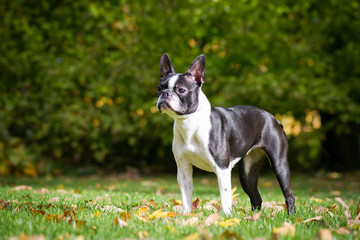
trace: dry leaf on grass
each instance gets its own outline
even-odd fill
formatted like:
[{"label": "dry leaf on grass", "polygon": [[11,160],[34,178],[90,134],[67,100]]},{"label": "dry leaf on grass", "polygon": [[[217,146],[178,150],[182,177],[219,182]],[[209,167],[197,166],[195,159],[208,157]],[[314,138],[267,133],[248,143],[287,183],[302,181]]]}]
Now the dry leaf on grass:
[{"label": "dry leaf on grass", "polygon": [[272,234],[272,239],[275,240],[279,239],[280,236],[289,236],[293,237],[295,234],[296,229],[295,226],[289,223],[285,222],[283,226],[276,228],[273,229]]},{"label": "dry leaf on grass", "polygon": [[46,213],[46,212],[41,210],[37,210],[32,208],[29,206],[29,208],[34,215],[40,215],[38,214],[45,215]]},{"label": "dry leaf on grass", "polygon": [[149,215],[148,219],[151,220],[158,218],[164,218],[169,217],[171,218],[177,215],[177,213],[173,212],[162,212],[162,209],[160,209],[156,211]]},{"label": "dry leaf on grass", "polygon": [[349,211],[349,207],[347,205],[341,198],[337,197],[334,199],[339,202],[345,209],[344,214],[346,217],[346,218],[351,219],[351,216]]},{"label": "dry leaf on grass", "polygon": [[190,218],[185,221],[184,221],[182,225],[185,226],[191,226],[198,225],[199,221],[199,218],[197,217],[193,217],[191,218]]},{"label": "dry leaf on grass", "polygon": [[236,232],[230,232],[228,229],[221,234],[219,239],[222,240],[240,240],[244,238],[238,233]]},{"label": "dry leaf on grass", "polygon": [[27,235],[23,233],[22,233],[18,236],[13,236],[8,239],[11,240],[46,240],[46,237],[43,235]]},{"label": "dry leaf on grass", "polygon": [[49,193],[51,192],[47,189],[45,188],[41,188],[36,191],[39,193],[43,193],[41,194]]},{"label": "dry leaf on grass", "polygon": [[200,199],[198,197],[193,201],[192,205],[192,209],[193,211],[197,211],[200,207]]},{"label": "dry leaf on grass", "polygon": [[323,240],[331,240],[333,238],[332,233],[333,232],[329,229],[319,229],[319,230],[316,236],[316,239]]},{"label": "dry leaf on grass", "polygon": [[344,214],[345,216],[348,220],[347,226],[345,226],[349,229],[356,229],[360,228],[360,200],[357,208],[357,214],[354,219],[352,219],[350,213],[348,205],[340,198],[335,198],[335,200],[339,202],[345,209]]},{"label": "dry leaf on grass", "polygon": [[313,222],[322,221],[322,216],[318,216],[316,217],[310,218],[303,221],[300,223],[308,223]]},{"label": "dry leaf on grass", "polygon": [[251,221],[256,221],[260,219],[261,217],[261,211],[258,212],[251,216],[246,216],[244,219]]},{"label": "dry leaf on grass", "polygon": [[128,223],[119,218],[115,217],[113,223],[116,227],[117,226],[121,227],[121,228],[129,226],[128,225]]},{"label": "dry leaf on grass", "polygon": [[206,226],[209,226],[217,222],[219,217],[218,214],[212,214],[206,218],[203,224]]},{"label": "dry leaf on grass", "polygon": [[145,200],[147,199],[142,199],[143,204],[150,207],[155,208],[157,208],[159,204],[157,203],[152,199],[149,201]]},{"label": "dry leaf on grass", "polygon": [[205,210],[210,211],[216,212],[220,211],[221,207],[218,203],[218,201],[214,200],[209,200],[211,201],[207,201],[204,203],[202,208]]},{"label": "dry leaf on grass", "polygon": [[102,211],[106,212],[119,213],[125,212],[125,210],[116,207],[111,205],[107,205],[99,209]]},{"label": "dry leaf on grass", "polygon": [[200,239],[200,234],[198,233],[193,233],[189,235],[182,239],[183,240],[196,240]]},{"label": "dry leaf on grass", "polygon": [[233,219],[229,219],[225,221],[219,222],[218,223],[219,226],[223,227],[234,226],[240,224],[240,220],[236,218],[231,218]]},{"label": "dry leaf on grass", "polygon": [[24,185],[20,185],[12,188],[10,189],[14,191],[27,190],[32,190],[32,188],[33,187]]}]

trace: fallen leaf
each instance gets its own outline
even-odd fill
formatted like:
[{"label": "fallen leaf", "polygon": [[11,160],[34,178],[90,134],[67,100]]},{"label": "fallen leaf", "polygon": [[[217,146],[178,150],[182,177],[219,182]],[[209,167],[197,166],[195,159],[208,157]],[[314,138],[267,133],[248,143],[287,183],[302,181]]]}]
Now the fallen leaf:
[{"label": "fallen leaf", "polygon": [[128,223],[116,217],[115,216],[113,223],[116,227],[117,226],[121,227],[121,228],[129,226],[128,225]]},{"label": "fallen leaf", "polygon": [[158,196],[163,195],[167,192],[166,191],[165,187],[161,187],[157,189],[156,194]]},{"label": "fallen leaf", "polygon": [[274,240],[280,239],[278,238],[281,236],[289,236],[293,237],[295,234],[296,229],[295,226],[289,223],[285,222],[283,226],[276,228],[273,229],[271,238]]},{"label": "fallen leaf", "polygon": [[197,217],[193,217],[191,218],[190,218],[183,222],[183,226],[193,226],[198,224],[199,222],[199,218]]},{"label": "fallen leaf", "polygon": [[135,214],[137,215],[144,216],[149,214],[148,211],[149,207],[145,205],[144,206],[140,206],[136,208],[133,209],[136,210]]},{"label": "fallen leaf", "polygon": [[6,202],[3,200],[1,200],[0,203],[0,209],[3,209],[11,207],[10,206],[10,202]]},{"label": "fallen leaf", "polygon": [[331,215],[329,216],[334,216],[334,214],[329,211],[328,208],[327,208],[320,206],[318,207],[313,207],[315,213],[318,214],[326,214],[324,213]]},{"label": "fallen leaf", "polygon": [[170,201],[172,202],[173,206],[180,205],[182,205],[182,200],[178,200],[172,199]]},{"label": "fallen leaf", "polygon": [[21,234],[18,236],[13,236],[8,239],[11,240],[46,240],[46,237],[45,236],[41,234],[42,235],[27,235],[23,233],[19,233]]},{"label": "fallen leaf", "polygon": [[256,221],[260,219],[261,215],[261,211],[258,212],[251,216],[246,216],[244,219],[252,221]]},{"label": "fallen leaf", "polygon": [[184,238],[181,240],[196,240],[200,239],[200,234],[198,233],[193,233]]},{"label": "fallen leaf", "polygon": [[303,221],[300,223],[307,223],[311,222],[322,221],[322,216],[318,216],[316,217],[310,218]]},{"label": "fallen leaf", "polygon": [[127,212],[122,212],[120,215],[121,219],[125,221],[126,223],[127,221],[127,220],[132,218],[131,215],[131,213]]},{"label": "fallen leaf", "polygon": [[37,214],[45,215],[46,213],[46,212],[42,210],[38,210],[34,209],[29,206],[29,208],[34,215],[39,215]]},{"label": "fallen leaf", "polygon": [[85,239],[84,236],[80,235],[81,236],[77,236],[74,240],[84,240]]},{"label": "fallen leaf", "polygon": [[312,197],[308,200],[320,203],[323,203],[325,201],[323,200],[318,198]]},{"label": "fallen leaf", "polygon": [[159,204],[157,203],[152,199],[149,201],[145,200],[147,199],[142,199],[143,204],[145,204],[145,205],[153,208],[157,208]]},{"label": "fallen leaf", "polygon": [[333,190],[335,191],[331,191],[330,194],[331,195],[336,196],[340,196],[341,194],[341,192],[337,190]]},{"label": "fallen leaf", "polygon": [[240,240],[244,238],[238,233],[236,232],[230,232],[228,229],[221,234],[219,239],[222,240]]},{"label": "fallen leaf", "polygon": [[219,218],[218,214],[212,214],[208,216],[205,220],[203,224],[206,226],[209,226],[217,222],[218,222],[218,218]]},{"label": "fallen leaf", "polygon": [[36,191],[39,193],[43,193],[41,194],[49,193],[51,192],[47,189],[45,188],[41,188]]},{"label": "fallen leaf", "polygon": [[83,193],[82,192],[81,190],[77,189],[76,190],[75,188],[74,193],[79,194]]},{"label": "fallen leaf", "polygon": [[51,203],[54,202],[59,202],[60,200],[60,198],[58,197],[54,197],[50,199],[47,201]]},{"label": "fallen leaf", "polygon": [[350,230],[344,227],[342,227],[336,230],[336,232],[337,234],[342,235],[349,235],[350,234]]},{"label": "fallen leaf", "polygon": [[339,173],[337,172],[333,172],[328,174],[328,178],[333,179],[339,179],[343,176]]},{"label": "fallen leaf", "polygon": [[102,214],[98,211],[97,210],[94,214],[98,219],[101,215]]},{"label": "fallen leaf", "polygon": [[57,222],[62,220],[64,219],[64,215],[63,214],[59,215],[49,214],[45,216],[46,220]]},{"label": "fallen leaf", "polygon": [[151,215],[147,218],[151,220],[158,218],[162,218],[171,217],[171,218],[175,216],[177,214],[173,212],[162,212],[162,209],[160,209],[156,211],[151,214],[149,214]]},{"label": "fallen leaf", "polygon": [[27,190],[32,190],[32,188],[33,187],[24,185],[20,185],[12,188],[10,189],[14,191]]},{"label": "fallen leaf", "polygon": [[198,197],[193,201],[192,205],[192,209],[193,211],[197,211],[200,207],[200,199]]},{"label": "fallen leaf", "polygon": [[347,205],[341,198],[337,197],[334,199],[339,202],[345,209],[344,214],[348,219],[349,221],[351,218],[351,216],[349,211],[349,207]]},{"label": "fallen leaf", "polygon": [[102,211],[116,213],[120,213],[124,212],[124,210],[120,208],[110,205],[107,205],[99,209]]},{"label": "fallen leaf", "polygon": [[333,236],[332,235],[332,231],[329,229],[319,229],[319,230],[317,234],[316,238],[320,240],[331,240]]},{"label": "fallen leaf", "polygon": [[225,220],[227,221],[218,222],[219,226],[224,227],[232,226],[237,225],[240,223],[240,220],[236,218],[232,218],[232,219]]},{"label": "fallen leaf", "polygon": [[210,211],[211,211],[215,212],[220,211],[221,207],[218,203],[218,201],[214,200],[210,200],[212,201],[207,201],[204,203],[202,208],[205,210]]}]

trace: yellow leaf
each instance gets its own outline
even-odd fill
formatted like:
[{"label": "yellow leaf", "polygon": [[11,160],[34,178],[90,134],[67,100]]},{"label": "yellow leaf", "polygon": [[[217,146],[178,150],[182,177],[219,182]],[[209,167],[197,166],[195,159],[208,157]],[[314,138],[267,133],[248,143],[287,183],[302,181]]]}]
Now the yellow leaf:
[{"label": "yellow leaf", "polygon": [[196,240],[200,239],[200,234],[198,233],[193,233],[184,238],[181,240]]},{"label": "yellow leaf", "polygon": [[323,203],[324,201],[324,200],[317,198],[312,197],[308,200],[320,203]]},{"label": "yellow leaf", "polygon": [[143,215],[141,216],[148,214],[148,207],[147,206],[143,206],[139,208],[138,209],[135,214],[139,215]]},{"label": "yellow leaf", "polygon": [[158,218],[173,217],[177,214],[173,212],[162,212],[162,209],[160,209],[156,211],[151,214],[150,214],[149,218],[150,220]]},{"label": "yellow leaf", "polygon": [[97,217],[101,216],[101,213],[98,211],[97,211],[93,214]]},{"label": "yellow leaf", "polygon": [[220,225],[218,226],[225,227],[237,225],[240,223],[240,220],[236,218],[231,218],[233,219],[229,219],[225,221],[217,223]]}]

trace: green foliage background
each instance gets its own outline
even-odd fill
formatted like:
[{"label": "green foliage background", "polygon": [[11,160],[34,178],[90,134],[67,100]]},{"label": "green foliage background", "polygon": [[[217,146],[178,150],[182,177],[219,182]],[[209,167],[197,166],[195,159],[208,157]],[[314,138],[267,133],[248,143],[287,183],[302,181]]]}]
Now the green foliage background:
[{"label": "green foliage background", "polygon": [[26,174],[30,175],[55,173],[67,166],[79,167],[93,166],[122,171],[122,166],[129,165],[139,166],[150,165],[174,166],[171,151],[171,119],[155,111],[156,87],[159,80],[159,58],[165,51],[169,54],[177,72],[184,72],[196,56],[205,53],[207,62],[206,83],[203,88],[213,105],[226,106],[241,104],[255,105],[276,114],[291,115],[304,124],[307,111],[315,111],[324,116],[321,129],[289,137],[291,146],[290,161],[293,167],[311,168],[321,166],[321,147],[328,131],[333,131],[337,134],[349,134],[360,127],[360,5],[358,1],[346,0],[270,1],[246,0],[216,1],[185,0],[139,1],[99,1],[81,0],[75,1],[13,0],[0,3],[0,82],[0,174]]}]

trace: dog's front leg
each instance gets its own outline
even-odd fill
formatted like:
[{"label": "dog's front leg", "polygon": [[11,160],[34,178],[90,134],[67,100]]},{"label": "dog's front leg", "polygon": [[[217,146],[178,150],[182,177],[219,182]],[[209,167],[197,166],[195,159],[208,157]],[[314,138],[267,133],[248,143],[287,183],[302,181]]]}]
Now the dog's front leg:
[{"label": "dog's front leg", "polygon": [[185,161],[177,161],[177,168],[178,166],[177,173],[177,178],[181,193],[182,198],[183,210],[184,213],[188,213],[192,211],[192,200],[193,182],[192,178],[193,172],[193,168],[191,164],[189,162]]},{"label": "dog's front leg", "polygon": [[221,204],[223,212],[227,215],[230,215],[232,207],[232,198],[231,179],[231,170],[230,168],[228,169],[220,169],[216,171],[217,176],[218,180],[218,184],[220,193]]}]

